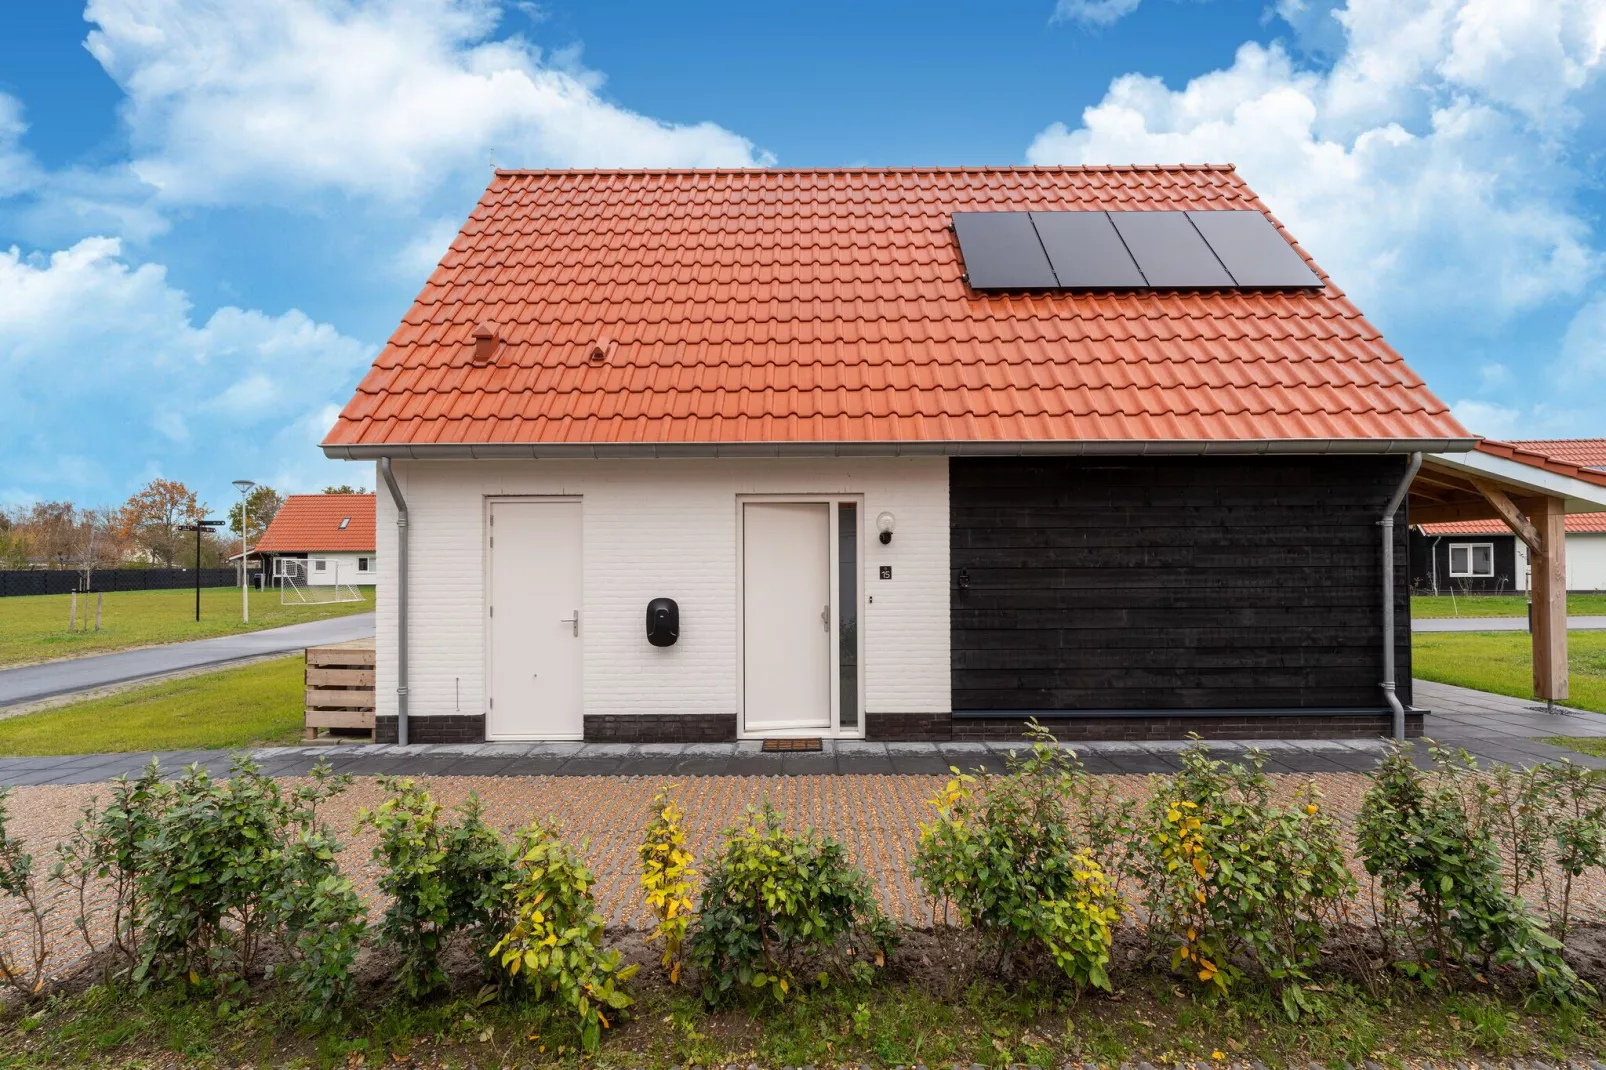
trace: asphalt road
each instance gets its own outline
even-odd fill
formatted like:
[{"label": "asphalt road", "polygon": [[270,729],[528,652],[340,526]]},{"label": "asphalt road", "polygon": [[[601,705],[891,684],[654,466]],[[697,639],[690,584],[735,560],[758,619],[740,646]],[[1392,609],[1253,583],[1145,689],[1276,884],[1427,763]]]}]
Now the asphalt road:
[{"label": "asphalt road", "polygon": [[373,636],[375,632],[375,613],[370,612],[236,635],[143,648],[0,671],[0,707],[201,667]]},{"label": "asphalt road", "polygon": [[[1480,618],[1440,618],[1412,619],[1412,632],[1527,631],[1527,617],[1514,617]],[[1606,616],[1593,616],[1569,616],[1568,621],[1568,630],[1606,630]]]}]

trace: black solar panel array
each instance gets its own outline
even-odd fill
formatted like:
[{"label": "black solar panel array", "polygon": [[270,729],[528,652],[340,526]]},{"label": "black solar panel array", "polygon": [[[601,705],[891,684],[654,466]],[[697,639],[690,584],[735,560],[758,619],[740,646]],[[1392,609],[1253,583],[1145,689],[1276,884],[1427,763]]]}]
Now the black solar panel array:
[{"label": "black solar panel array", "polygon": [[1254,210],[1204,211],[1103,212],[1099,211],[954,213],[953,222],[971,287],[979,290],[1058,289],[1273,289],[1321,287],[1321,280],[1261,212]]}]

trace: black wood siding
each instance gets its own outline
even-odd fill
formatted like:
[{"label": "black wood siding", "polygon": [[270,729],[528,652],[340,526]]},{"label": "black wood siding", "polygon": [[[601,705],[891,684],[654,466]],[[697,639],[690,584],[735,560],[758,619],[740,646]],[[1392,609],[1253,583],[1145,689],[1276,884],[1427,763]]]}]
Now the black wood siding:
[{"label": "black wood siding", "polygon": [[[953,710],[1156,709],[1382,708],[1379,516],[1405,470],[1405,457],[1088,459],[954,458],[950,466]],[[1407,519],[1403,507],[1396,518],[1396,651],[1400,697],[1410,703]]]},{"label": "black wood siding", "polygon": [[[1516,538],[1513,534],[1426,536],[1414,531],[1411,536],[1412,584],[1421,593],[1431,593],[1433,589],[1432,559],[1437,558],[1437,588],[1440,593],[1495,593],[1510,594],[1517,590]],[[1453,544],[1493,544],[1494,577],[1450,577],[1449,547]]]}]

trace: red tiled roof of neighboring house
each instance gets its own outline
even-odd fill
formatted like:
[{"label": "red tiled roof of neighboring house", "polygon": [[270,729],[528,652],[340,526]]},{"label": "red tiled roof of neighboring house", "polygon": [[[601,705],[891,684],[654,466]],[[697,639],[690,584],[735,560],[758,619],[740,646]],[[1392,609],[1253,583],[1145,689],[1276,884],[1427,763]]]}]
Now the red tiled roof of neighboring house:
[{"label": "red tiled roof of neighboring house", "polygon": [[[688,171],[500,171],[328,434],[327,448],[400,444],[613,444],[1046,442],[1471,441],[1471,436],[1333,283],[1315,291],[977,292],[968,288],[950,221],[955,211],[1266,209],[1233,168],[1225,166]],[[490,364],[475,365],[473,331],[493,324],[499,346]]]},{"label": "red tiled roof of neighboring house", "polygon": [[1606,438],[1572,439],[1515,441],[1511,444],[1518,448],[1539,453],[1586,468],[1606,468]]},{"label": "red tiled roof of neighboring house", "polygon": [[[1423,531],[1430,535],[1511,535],[1511,529],[1500,520],[1461,521],[1420,525]],[[1565,531],[1570,534],[1606,534],[1606,512],[1568,514],[1564,519]]]},{"label": "red tiled roof of neighboring house", "polygon": [[[377,548],[375,494],[312,494],[288,496],[268,526],[252,553],[292,553],[322,551],[373,551]],[[342,528],[342,520],[350,521]]]}]

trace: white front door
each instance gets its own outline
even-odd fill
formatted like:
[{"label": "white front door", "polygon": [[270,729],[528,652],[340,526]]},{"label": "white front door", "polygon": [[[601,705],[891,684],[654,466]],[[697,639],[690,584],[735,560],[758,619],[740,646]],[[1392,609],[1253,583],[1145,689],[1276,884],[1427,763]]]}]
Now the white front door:
[{"label": "white front door", "polygon": [[582,738],[582,645],[585,623],[582,619],[582,514],[579,500],[547,501],[495,501],[490,505],[488,600],[488,700],[486,734],[488,739],[564,740]]},{"label": "white front door", "polygon": [[743,626],[744,730],[748,733],[787,730],[830,731],[831,723],[830,504],[825,502],[795,503],[746,502],[743,507]]}]

